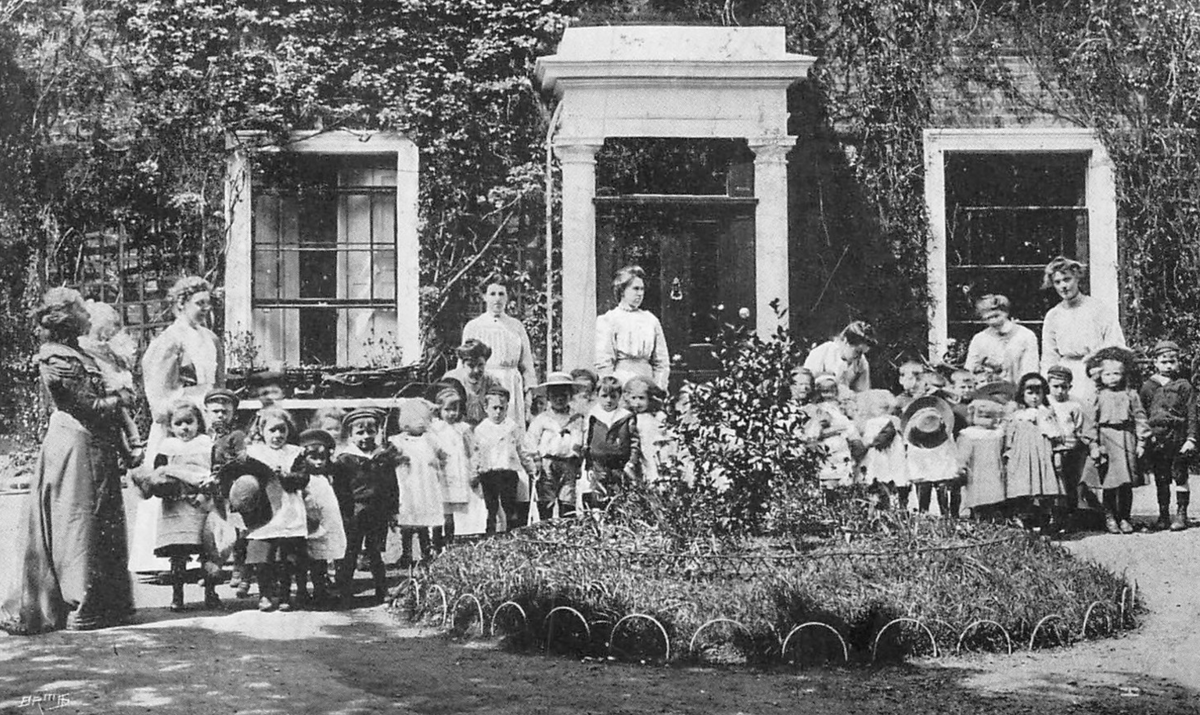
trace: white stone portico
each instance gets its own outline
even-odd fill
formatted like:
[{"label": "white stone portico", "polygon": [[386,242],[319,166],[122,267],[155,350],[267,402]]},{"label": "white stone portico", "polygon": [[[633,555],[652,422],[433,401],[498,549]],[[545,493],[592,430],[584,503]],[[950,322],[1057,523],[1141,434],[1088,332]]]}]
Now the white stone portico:
[{"label": "white stone portico", "polygon": [[552,91],[560,103],[560,123],[552,144],[562,166],[563,240],[563,365],[592,365],[597,307],[595,179],[595,154],[608,137],[715,138],[744,138],[755,155],[755,290],[756,326],[760,335],[772,335],[779,322],[769,304],[776,299],[786,308],[789,298],[787,153],[795,146],[795,137],[788,135],[787,88],[806,76],[816,58],[786,52],[784,27],[603,26],[567,29],[555,55],[538,59],[536,73],[544,91]]}]

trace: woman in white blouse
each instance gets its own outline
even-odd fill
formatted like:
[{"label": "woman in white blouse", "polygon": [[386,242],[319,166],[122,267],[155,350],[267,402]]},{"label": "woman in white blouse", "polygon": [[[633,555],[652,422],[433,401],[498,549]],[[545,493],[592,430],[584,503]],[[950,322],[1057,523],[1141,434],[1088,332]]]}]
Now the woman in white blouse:
[{"label": "woman in white blouse", "polygon": [[528,385],[537,383],[537,379],[530,341],[526,328],[519,320],[506,314],[505,310],[510,298],[506,283],[500,277],[490,277],[481,286],[481,293],[485,308],[484,313],[470,321],[463,328],[462,343],[475,338],[492,349],[486,365],[486,371],[510,392],[509,419],[524,429],[527,423],[526,392]]},{"label": "woman in white blouse", "polygon": [[1109,346],[1125,347],[1125,341],[1116,310],[1097,299],[1081,292],[1080,281],[1086,272],[1083,263],[1059,255],[1044,268],[1043,290],[1053,288],[1062,301],[1049,310],[1044,318],[1042,334],[1042,373],[1055,365],[1062,365],[1070,369],[1074,377],[1071,390],[1072,398],[1085,404],[1095,395],[1095,387],[1086,370],[1086,359],[1100,349]]},{"label": "woman in white blouse", "polygon": [[834,376],[844,392],[863,392],[870,389],[870,367],[866,355],[875,343],[874,331],[870,325],[861,321],[852,321],[837,336],[813,349],[805,359],[803,366],[815,375],[826,373]]},{"label": "woman in white blouse", "polygon": [[989,375],[989,380],[998,378],[1016,384],[1024,374],[1039,371],[1039,353],[1037,337],[1031,330],[1015,322],[1011,317],[1011,304],[1005,295],[983,295],[975,304],[977,313],[987,327],[973,336],[970,342],[964,368],[972,373]]},{"label": "woman in white blouse", "polygon": [[614,375],[624,382],[630,378],[639,375],[650,379],[663,390],[667,389],[670,370],[670,358],[664,334],[658,318],[651,313],[640,308],[645,296],[645,272],[640,266],[628,266],[619,270],[613,281],[614,295],[619,304],[596,320],[595,366],[599,375]]},{"label": "woman in white blouse", "polygon": [[[202,409],[204,397],[211,388],[224,385],[224,362],[221,342],[207,326],[211,310],[211,285],[203,278],[192,276],[179,279],[167,294],[175,315],[175,321],[149,343],[142,359],[144,389],[153,419],[148,438],[145,467],[152,467],[160,443],[166,437],[165,414],[174,401],[184,399],[194,402]],[[168,567],[167,560],[153,555],[161,501],[155,496],[139,502],[131,551],[131,570],[138,572],[166,571]]]}]

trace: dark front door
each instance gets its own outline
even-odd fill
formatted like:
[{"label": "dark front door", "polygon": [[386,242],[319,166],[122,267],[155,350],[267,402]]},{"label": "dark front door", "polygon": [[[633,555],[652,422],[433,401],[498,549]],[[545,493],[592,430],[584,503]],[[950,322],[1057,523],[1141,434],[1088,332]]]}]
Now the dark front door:
[{"label": "dark front door", "polygon": [[712,341],[723,324],[743,321],[754,325],[755,295],[754,272],[754,199],[713,196],[632,196],[597,198],[597,304],[601,314],[617,304],[610,282],[617,269],[630,264],[640,265],[647,272],[647,292],[644,307],[659,317],[673,359],[672,383],[675,388],[685,379],[702,380],[712,376],[716,366],[712,354]]}]

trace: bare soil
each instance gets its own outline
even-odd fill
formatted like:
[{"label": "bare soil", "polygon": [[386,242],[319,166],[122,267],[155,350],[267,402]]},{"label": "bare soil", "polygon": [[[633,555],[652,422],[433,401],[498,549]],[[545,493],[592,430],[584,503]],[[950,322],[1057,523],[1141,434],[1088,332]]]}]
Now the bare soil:
[{"label": "bare soil", "polygon": [[[999,713],[1200,713],[1200,635],[1192,627],[1200,621],[1200,527],[1181,534],[1141,533],[1131,536],[1091,535],[1066,543],[1074,552],[1126,572],[1137,581],[1148,612],[1139,628],[1121,637],[1032,653],[923,659],[902,666],[757,670],[743,667],[665,667],[508,653],[491,641],[456,642],[435,633],[412,628],[378,605],[333,612],[258,613],[248,601],[230,602],[224,611],[173,614],[166,610],[167,587],[138,585],[139,623],[128,627],[88,633],[56,633],[34,638],[0,637],[0,712],[122,713],[127,712],[202,713],[605,713]],[[189,602],[200,601],[199,586],[189,586]],[[1145,513],[1147,494],[1138,494],[1138,511]],[[33,696],[64,696],[58,699],[33,702]]]}]

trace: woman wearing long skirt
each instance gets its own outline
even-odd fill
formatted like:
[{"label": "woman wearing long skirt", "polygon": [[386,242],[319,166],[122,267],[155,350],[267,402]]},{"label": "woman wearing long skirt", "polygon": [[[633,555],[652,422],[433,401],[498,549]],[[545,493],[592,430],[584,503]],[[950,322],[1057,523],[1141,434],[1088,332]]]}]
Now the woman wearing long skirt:
[{"label": "woman wearing long skirt", "polygon": [[[168,296],[176,316],[175,321],[149,343],[142,359],[142,370],[146,396],[154,420],[149,433],[145,465],[152,465],[157,452],[157,446],[166,436],[160,418],[172,403],[180,399],[191,400],[203,409],[203,399],[209,390],[224,383],[224,367],[221,343],[214,333],[206,327],[211,309],[211,286],[204,279],[192,276],[181,278],[170,290]],[[166,571],[169,567],[167,560],[154,555],[161,501],[157,496],[138,500],[134,533],[131,548],[131,571],[142,573]]]},{"label": "woman wearing long skirt", "polygon": [[90,320],[82,298],[74,289],[58,288],[49,291],[34,314],[46,338],[37,355],[40,377],[54,408],[41,449],[30,495],[23,535],[21,569],[3,603],[3,628],[11,633],[30,634],[65,628],[84,630],[126,623],[133,613],[132,588],[127,566],[126,526],[121,487],[120,440],[120,410],[134,401],[132,393],[105,394],[103,378],[95,362],[78,348],[77,338],[88,331]]}]

